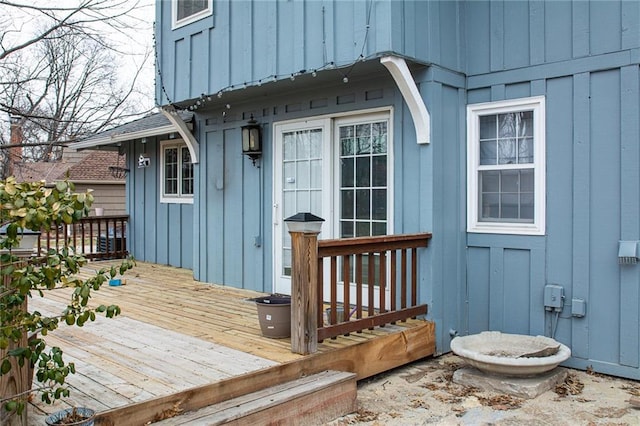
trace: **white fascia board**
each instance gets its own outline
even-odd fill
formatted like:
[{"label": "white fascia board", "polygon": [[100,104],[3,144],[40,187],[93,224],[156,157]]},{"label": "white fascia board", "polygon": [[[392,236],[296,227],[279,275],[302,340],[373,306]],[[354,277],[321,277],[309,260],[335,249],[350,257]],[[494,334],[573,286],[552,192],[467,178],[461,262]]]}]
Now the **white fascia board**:
[{"label": "white fascia board", "polygon": [[172,105],[168,105],[161,107],[161,111],[166,118],[174,125],[189,149],[192,163],[196,165],[199,161],[199,144],[195,137]]},{"label": "white fascia board", "polygon": [[75,142],[69,146],[75,149],[80,150],[129,141],[146,137],[151,137],[174,132],[179,130],[172,124],[135,132],[115,134],[86,141]]},{"label": "white fascia board", "polygon": [[419,144],[428,144],[430,141],[430,116],[423,99],[404,59],[394,56],[385,56],[380,59],[381,64],[385,66],[391,74],[403,97],[410,111],[415,126],[417,142]]}]

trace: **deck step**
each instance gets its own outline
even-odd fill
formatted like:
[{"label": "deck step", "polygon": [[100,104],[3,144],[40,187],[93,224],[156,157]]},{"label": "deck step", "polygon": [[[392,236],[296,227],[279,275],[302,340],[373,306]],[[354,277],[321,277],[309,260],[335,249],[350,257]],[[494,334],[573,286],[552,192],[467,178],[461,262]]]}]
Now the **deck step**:
[{"label": "deck step", "polygon": [[196,411],[187,412],[177,416],[154,423],[154,425],[167,426],[188,425],[192,426],[229,424],[234,425],[261,425],[268,424],[291,425],[319,425],[333,420],[356,410],[356,397],[357,393],[356,374],[336,371],[325,371],[311,375],[215,404]]}]

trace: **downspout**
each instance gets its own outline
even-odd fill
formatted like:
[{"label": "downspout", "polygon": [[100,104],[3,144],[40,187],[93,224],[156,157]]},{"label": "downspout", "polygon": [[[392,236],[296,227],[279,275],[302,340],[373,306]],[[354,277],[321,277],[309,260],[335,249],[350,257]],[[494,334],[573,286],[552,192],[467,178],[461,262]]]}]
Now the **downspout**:
[{"label": "downspout", "polygon": [[395,81],[410,111],[414,124],[416,132],[416,139],[418,144],[428,144],[430,141],[430,116],[423,99],[404,59],[394,56],[385,56],[380,59],[381,64],[385,66],[391,74]]},{"label": "downspout", "polygon": [[174,125],[189,149],[192,163],[196,164],[199,163],[199,144],[185,123],[172,105],[168,105],[161,107],[161,111],[166,118]]}]

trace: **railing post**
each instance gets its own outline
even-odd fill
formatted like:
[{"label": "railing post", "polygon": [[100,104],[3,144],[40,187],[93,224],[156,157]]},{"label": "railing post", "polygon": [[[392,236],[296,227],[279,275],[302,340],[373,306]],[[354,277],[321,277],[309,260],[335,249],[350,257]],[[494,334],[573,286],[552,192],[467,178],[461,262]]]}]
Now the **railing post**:
[{"label": "railing post", "polygon": [[317,238],[320,231],[323,219],[308,213],[299,213],[295,215],[285,219],[291,236],[292,246],[291,305],[292,309],[291,318],[291,351],[300,354],[309,354],[317,351],[318,333],[318,304],[317,295],[318,247]]}]

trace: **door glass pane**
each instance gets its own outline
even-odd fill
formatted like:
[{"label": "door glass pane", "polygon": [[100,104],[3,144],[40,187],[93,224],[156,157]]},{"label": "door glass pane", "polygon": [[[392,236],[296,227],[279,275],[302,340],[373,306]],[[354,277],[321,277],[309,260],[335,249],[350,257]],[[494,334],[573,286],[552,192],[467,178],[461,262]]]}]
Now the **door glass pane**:
[{"label": "door glass pane", "polygon": [[341,190],[341,219],[354,219],[354,190]]},{"label": "door glass pane", "polygon": [[370,211],[370,189],[360,189],[356,191],[356,219],[362,219],[367,220],[371,218]]},{"label": "door glass pane", "polygon": [[283,189],[296,189],[296,163],[290,161],[283,163]]},{"label": "door glass pane", "polygon": [[310,134],[307,132],[298,132],[297,135],[296,147],[297,153],[296,151],[296,156],[298,160],[303,159],[309,159],[311,153]]},{"label": "door glass pane", "polygon": [[387,123],[385,122],[372,123],[372,152],[375,154],[383,154],[387,152]]},{"label": "door glass pane", "polygon": [[291,160],[295,159],[296,152],[295,148],[296,134],[295,132],[291,132],[283,134],[283,158],[286,162],[286,160]]},{"label": "door glass pane", "polygon": [[310,212],[311,210],[310,195],[309,191],[296,191],[296,200],[297,208],[296,212]]},{"label": "door glass pane", "polygon": [[354,237],[354,223],[351,221],[341,221],[341,237],[344,238],[350,238]]},{"label": "door glass pane", "polygon": [[378,155],[373,157],[372,158],[372,186],[377,187],[386,187],[387,183],[387,155]]},{"label": "door glass pane", "polygon": [[310,166],[308,161],[298,161],[296,164],[296,176],[297,178],[296,183],[297,189],[308,189],[310,186],[310,173],[309,166]]},{"label": "door glass pane", "polygon": [[356,187],[367,187],[371,186],[370,175],[370,156],[364,157],[356,157]]},{"label": "door glass pane", "polygon": [[370,227],[370,223],[369,222],[357,221],[356,224],[356,237],[366,236],[370,236],[371,234]]},{"label": "door glass pane", "polygon": [[371,124],[365,124],[356,126],[356,154],[367,154],[371,153]]},{"label": "door glass pane", "polygon": [[310,207],[309,211],[311,212],[315,212],[317,214],[321,214],[322,208],[322,192],[321,188],[316,190],[312,190],[309,192],[310,202]]},{"label": "door glass pane", "polygon": [[373,222],[372,225],[372,235],[377,236],[382,235],[386,235],[387,233],[386,222]]},{"label": "door glass pane", "polygon": [[322,157],[322,131],[319,129],[314,129],[309,132],[309,140],[310,158],[315,158],[317,159]]},{"label": "door glass pane", "polygon": [[354,158],[342,158],[340,162],[341,164],[341,187],[354,187],[354,172],[355,174]]},{"label": "door glass pane", "polygon": [[310,187],[316,189],[321,188],[322,184],[322,161],[318,159],[319,160],[310,160]]},{"label": "door glass pane", "polygon": [[372,192],[372,219],[377,220],[387,220],[387,193],[386,189],[373,189]]}]

